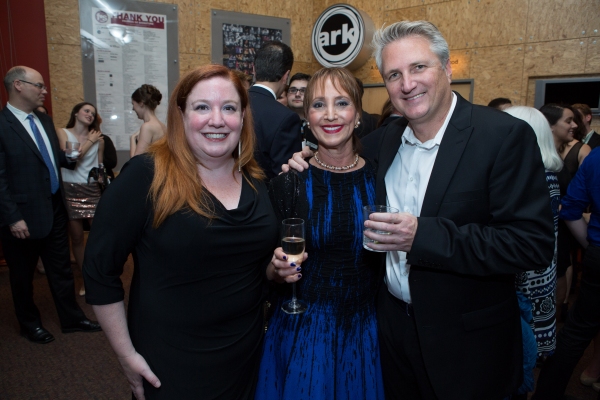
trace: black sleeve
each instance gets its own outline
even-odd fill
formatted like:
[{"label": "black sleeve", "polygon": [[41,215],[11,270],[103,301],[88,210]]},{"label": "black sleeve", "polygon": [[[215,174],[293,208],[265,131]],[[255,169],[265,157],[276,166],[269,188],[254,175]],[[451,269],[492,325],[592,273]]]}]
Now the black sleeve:
[{"label": "black sleeve", "polygon": [[119,176],[107,189],[103,194],[96,210],[94,220],[86,246],[83,268],[83,273],[86,289],[86,301],[90,304],[100,305],[116,303],[124,299],[124,291],[120,277],[123,271],[123,267],[129,254],[133,252],[146,227],[152,223],[152,205],[148,195],[153,176],[153,161],[148,155],[132,158],[123,168]]},{"label": "black sleeve", "polygon": [[550,265],[554,250],[554,230],[550,202],[541,155],[534,132],[528,124],[519,120],[512,127],[510,132],[506,137],[492,167],[488,183],[489,214],[490,218],[487,224],[468,223],[460,226],[449,219],[438,217],[419,217],[417,230],[408,259],[409,264],[436,266],[440,269],[470,275],[485,275],[516,273],[525,270],[543,269]]},{"label": "black sleeve", "polygon": [[[0,140],[0,226],[9,225],[24,219],[15,201],[14,200],[9,187],[9,181],[7,159],[5,149],[3,145],[3,141]],[[0,130],[5,127],[0,126]]]},{"label": "black sleeve", "polygon": [[294,153],[302,150],[301,133],[301,121],[299,117],[296,113],[290,113],[282,122],[278,128],[269,153],[272,161],[272,170],[266,173],[267,175],[276,176],[281,172],[281,166],[287,163]]},{"label": "black sleeve", "polygon": [[109,175],[114,179],[114,173],[111,171],[115,168],[117,164],[117,154],[116,149],[112,141],[109,136],[103,134],[104,144],[103,163]]},{"label": "black sleeve", "polygon": [[301,197],[298,173],[292,170],[287,173],[279,175],[271,180],[269,184],[269,195],[278,221],[288,218],[297,217],[298,215],[298,199]]},{"label": "black sleeve", "polygon": [[380,127],[366,136],[361,139],[362,149],[360,156],[372,162],[375,169],[377,171],[378,160],[378,156],[380,151],[382,138],[383,138],[386,127]]}]

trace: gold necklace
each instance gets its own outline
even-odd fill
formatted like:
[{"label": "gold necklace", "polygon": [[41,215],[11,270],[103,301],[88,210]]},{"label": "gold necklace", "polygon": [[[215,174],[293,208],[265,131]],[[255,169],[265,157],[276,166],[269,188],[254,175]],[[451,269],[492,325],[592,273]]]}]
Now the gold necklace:
[{"label": "gold necklace", "polygon": [[314,156],[316,162],[321,166],[327,169],[336,171],[347,170],[353,168],[358,164],[359,158],[358,154],[355,154],[355,159],[353,163],[349,165],[345,166],[341,166],[341,167],[329,165],[322,162],[318,157],[318,151],[317,151]]}]

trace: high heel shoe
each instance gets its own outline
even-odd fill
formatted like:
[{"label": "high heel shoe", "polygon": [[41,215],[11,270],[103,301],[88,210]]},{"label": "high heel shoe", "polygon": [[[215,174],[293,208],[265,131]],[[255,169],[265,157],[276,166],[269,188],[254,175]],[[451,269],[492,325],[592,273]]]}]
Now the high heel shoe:
[{"label": "high heel shoe", "polygon": [[591,386],[595,383],[597,382],[600,377],[593,377],[586,374],[585,371],[583,371],[580,376],[580,382],[585,386]]}]

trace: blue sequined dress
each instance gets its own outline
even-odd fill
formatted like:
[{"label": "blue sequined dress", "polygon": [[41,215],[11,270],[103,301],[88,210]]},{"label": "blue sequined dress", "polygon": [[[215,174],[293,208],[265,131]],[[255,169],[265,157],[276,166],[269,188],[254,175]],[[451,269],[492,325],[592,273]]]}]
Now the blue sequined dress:
[{"label": "blue sequined dress", "polygon": [[[359,170],[346,173],[333,173],[312,167],[302,173],[294,172],[278,176],[271,181],[270,195],[278,218],[300,217],[306,221],[306,250],[309,256],[302,266],[302,279],[297,283],[298,297],[308,304],[308,310],[302,315],[288,315],[280,310],[281,303],[290,297],[289,292],[280,296],[274,305],[274,314],[269,322],[259,374],[256,399],[282,400],[319,399],[384,399],[374,301],[378,283],[378,254],[362,249],[362,206],[375,203],[375,173],[369,164]],[[282,284],[279,289],[289,289],[290,285]]]}]

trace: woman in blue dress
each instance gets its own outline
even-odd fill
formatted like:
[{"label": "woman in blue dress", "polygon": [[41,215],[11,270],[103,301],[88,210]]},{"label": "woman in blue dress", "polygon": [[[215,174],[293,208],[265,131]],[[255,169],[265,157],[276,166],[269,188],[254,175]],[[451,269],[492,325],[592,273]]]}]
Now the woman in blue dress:
[{"label": "woman in blue dress", "polygon": [[[281,261],[285,256],[279,247],[267,271],[268,279],[285,284],[277,288],[286,292],[276,302],[266,335],[255,399],[329,399],[384,399],[374,301],[378,283],[378,254],[365,250],[362,244],[362,206],[375,203],[375,172],[370,163],[359,156],[360,144],[352,131],[359,125],[362,108],[360,90],[354,77],[344,68],[328,68],[317,71],[307,86],[304,105],[311,129],[319,143],[319,149],[311,160],[309,168],[301,173],[290,171],[271,180],[270,194],[278,220],[297,216],[305,220],[307,254],[301,264]],[[304,314],[289,315],[281,310],[281,303],[289,299],[289,285],[284,283],[297,282],[298,297],[309,306]]]}]

